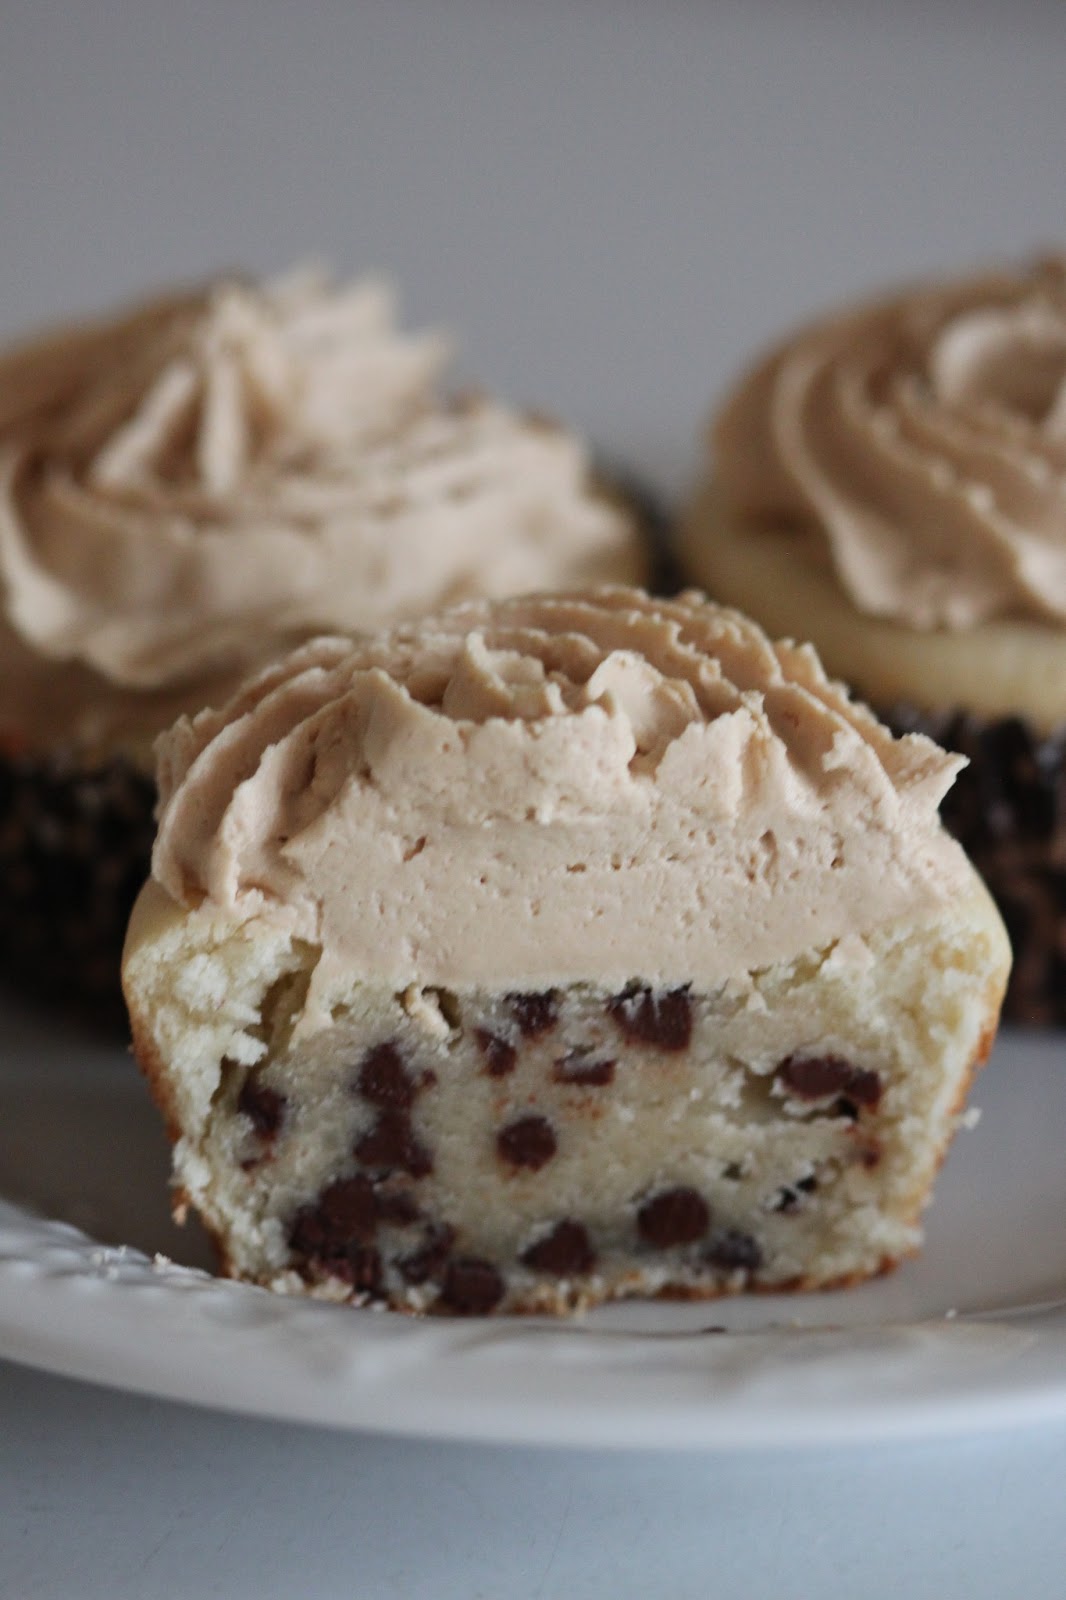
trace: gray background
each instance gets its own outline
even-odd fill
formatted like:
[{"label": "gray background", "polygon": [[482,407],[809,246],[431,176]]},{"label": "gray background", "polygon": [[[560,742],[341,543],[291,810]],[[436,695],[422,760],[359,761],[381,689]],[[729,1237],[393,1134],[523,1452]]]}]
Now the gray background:
[{"label": "gray background", "polygon": [[[693,470],[699,429],[712,396],[754,346],[808,310],[899,277],[1029,252],[1063,239],[1066,186],[1066,9],[1060,4],[697,3],[693,0],[407,0],[278,4],[265,0],[4,0],[0,10],[0,333],[234,263],[266,271],[318,253],[348,273],[379,266],[397,276],[411,320],[447,322],[462,335],[466,369],[516,397],[568,416],[676,492]],[[775,1596],[1062,1596],[1066,1436],[1061,1429],[957,1444],[736,1460],[580,1456],[392,1443],[231,1419],[80,1387],[0,1365],[0,1597],[343,1596]]]}]

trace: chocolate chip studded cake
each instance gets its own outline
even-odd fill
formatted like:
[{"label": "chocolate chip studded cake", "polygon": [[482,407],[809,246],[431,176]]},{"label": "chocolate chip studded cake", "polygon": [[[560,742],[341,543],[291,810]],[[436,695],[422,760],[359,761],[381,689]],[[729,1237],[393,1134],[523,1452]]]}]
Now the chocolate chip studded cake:
[{"label": "chocolate chip studded cake", "polygon": [[343,289],[307,272],[264,284],[227,279],[90,324],[55,332],[0,356],[0,974],[42,987],[54,1001],[82,994],[121,1010],[117,964],[135,890],[146,874],[152,830],[152,740],[180,714],[227,698],[246,674],[314,632],[374,628],[463,597],[638,579],[646,571],[643,545],[631,517],[593,480],[586,451],[570,434],[485,398],[459,403],[442,382],[446,346],[437,336],[400,333],[388,291],[370,282]]},{"label": "chocolate chip studded cake", "polygon": [[882,1270],[919,1245],[921,1214],[973,1074],[991,1045],[1009,962],[1005,933],[982,883],[938,821],[937,806],[960,764],[921,735],[897,739],[825,677],[811,649],[771,643],[751,621],[688,596],[671,603],[620,589],[468,605],[358,643],[317,640],[252,682],[222,710],[180,722],[161,744],[161,815],[152,876],[134,911],[123,966],[136,1052],[172,1132],[178,1204],[201,1212],[231,1274],[282,1290],[446,1312],[562,1311],[619,1296],[845,1284]]},{"label": "chocolate chip studded cake", "polygon": [[1005,1014],[1027,1024],[1066,1024],[1066,374],[1066,257],[1019,269],[920,287],[824,318],[793,335],[735,386],[714,422],[712,468],[685,522],[684,565],[717,599],[745,608],[771,632],[812,639],[829,671],[851,683],[897,731],[921,730],[969,757],[971,765],[945,799],[944,818],[982,872],[1007,922],[1016,956]]}]

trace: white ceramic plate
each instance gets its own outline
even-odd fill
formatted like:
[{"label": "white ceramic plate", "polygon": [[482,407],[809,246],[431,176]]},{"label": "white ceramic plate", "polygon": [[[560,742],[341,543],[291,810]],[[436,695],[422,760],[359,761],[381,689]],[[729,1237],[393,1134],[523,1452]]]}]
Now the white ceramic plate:
[{"label": "white ceramic plate", "polygon": [[413,1435],[549,1444],[762,1447],[953,1432],[1066,1417],[1066,1048],[1060,1038],[1003,1038],[978,1087],[979,1126],[959,1136],[940,1184],[923,1257],[886,1280],[845,1293],[799,1298],[757,1297],[699,1305],[637,1304],[607,1308],[579,1322],[417,1319],[287,1299],[213,1278],[203,1237],[175,1229],[167,1214],[165,1142],[140,1079],[124,1052],[97,1047],[7,1007],[0,1023],[0,1356],[118,1387],[266,1416]]}]

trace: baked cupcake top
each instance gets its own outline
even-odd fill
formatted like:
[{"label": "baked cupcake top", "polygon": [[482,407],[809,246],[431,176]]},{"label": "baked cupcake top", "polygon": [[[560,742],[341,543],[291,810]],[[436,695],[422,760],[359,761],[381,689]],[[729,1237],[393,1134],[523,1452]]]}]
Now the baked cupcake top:
[{"label": "baked cupcake top", "polygon": [[973,877],[967,861],[940,828],[936,808],[962,762],[920,736],[897,739],[825,675],[810,647],[771,643],[752,621],[690,595],[668,603],[631,589],[469,604],[364,641],[315,640],[252,681],[225,708],[182,720],[159,742],[160,823],[152,874],[174,900],[228,920],[266,919],[320,949],[307,1017],[323,1011],[338,973],[451,986],[672,979],[710,983],[869,931],[895,916],[938,904]]},{"label": "baked cupcake top", "polygon": [[439,386],[447,348],[438,336],[399,333],[388,290],[371,282],[339,290],[312,272],[260,285],[234,279],[149,304],[110,320],[62,330],[6,354],[0,365],[0,728],[84,742],[155,731],[184,706],[233,688],[248,669],[314,631],[378,627],[451,599],[638,576],[643,563],[631,526],[591,485],[586,452],[572,436],[485,399],[455,402]]},{"label": "baked cupcake top", "polygon": [[1034,619],[1057,626],[1066,621],[1066,257],[1017,270],[915,288],[812,323],[779,346],[729,396],[714,425],[717,484],[729,512],[755,522],[793,525],[797,541],[807,540],[812,562],[826,562],[857,609],[917,629],[968,629],[994,618]]}]

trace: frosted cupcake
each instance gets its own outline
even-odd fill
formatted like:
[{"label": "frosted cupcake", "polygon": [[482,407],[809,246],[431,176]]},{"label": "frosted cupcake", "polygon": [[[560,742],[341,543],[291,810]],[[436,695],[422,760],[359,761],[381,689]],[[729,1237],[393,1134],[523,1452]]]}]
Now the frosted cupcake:
[{"label": "frosted cupcake", "polygon": [[585,450],[571,435],[484,398],[456,401],[441,384],[447,351],[440,337],[399,332],[388,291],[373,282],[338,290],[318,275],[303,273],[263,285],[229,280],[128,311],[111,320],[65,328],[7,353],[0,366],[0,969],[21,983],[117,1004],[117,960],[129,905],[147,870],[153,798],[150,745],[177,715],[226,698],[245,674],[315,631],[357,631],[410,617],[446,600],[645,576],[645,555],[631,519],[594,482]]},{"label": "frosted cupcake", "polygon": [[975,1072],[992,1044],[1009,961],[1007,938],[987,891],[937,814],[960,762],[919,735],[898,739],[826,678],[810,648],[772,643],[749,619],[686,595],[671,602],[616,589],[465,605],[360,641],[316,639],[253,680],[226,707],[181,720],[160,743],[160,825],[151,878],[134,908],[123,967],[136,1051],[173,1138],[177,1209],[197,1208],[232,1274],[286,1292],[452,1313],[569,1310],[622,1296],[828,1287],[882,1272],[919,1245],[922,1213]]},{"label": "frosted cupcake", "polygon": [[737,384],[715,419],[712,469],[685,522],[682,557],[688,573],[719,598],[747,609],[771,632],[813,639],[829,671],[847,680],[897,729],[926,731],[972,761],[944,802],[944,816],[992,887],[1011,933],[1017,955],[1005,1013],[1037,1025],[1066,1022],[1066,363],[1066,261],[1057,258],[1023,269],[921,287],[825,318],[795,334]]}]

